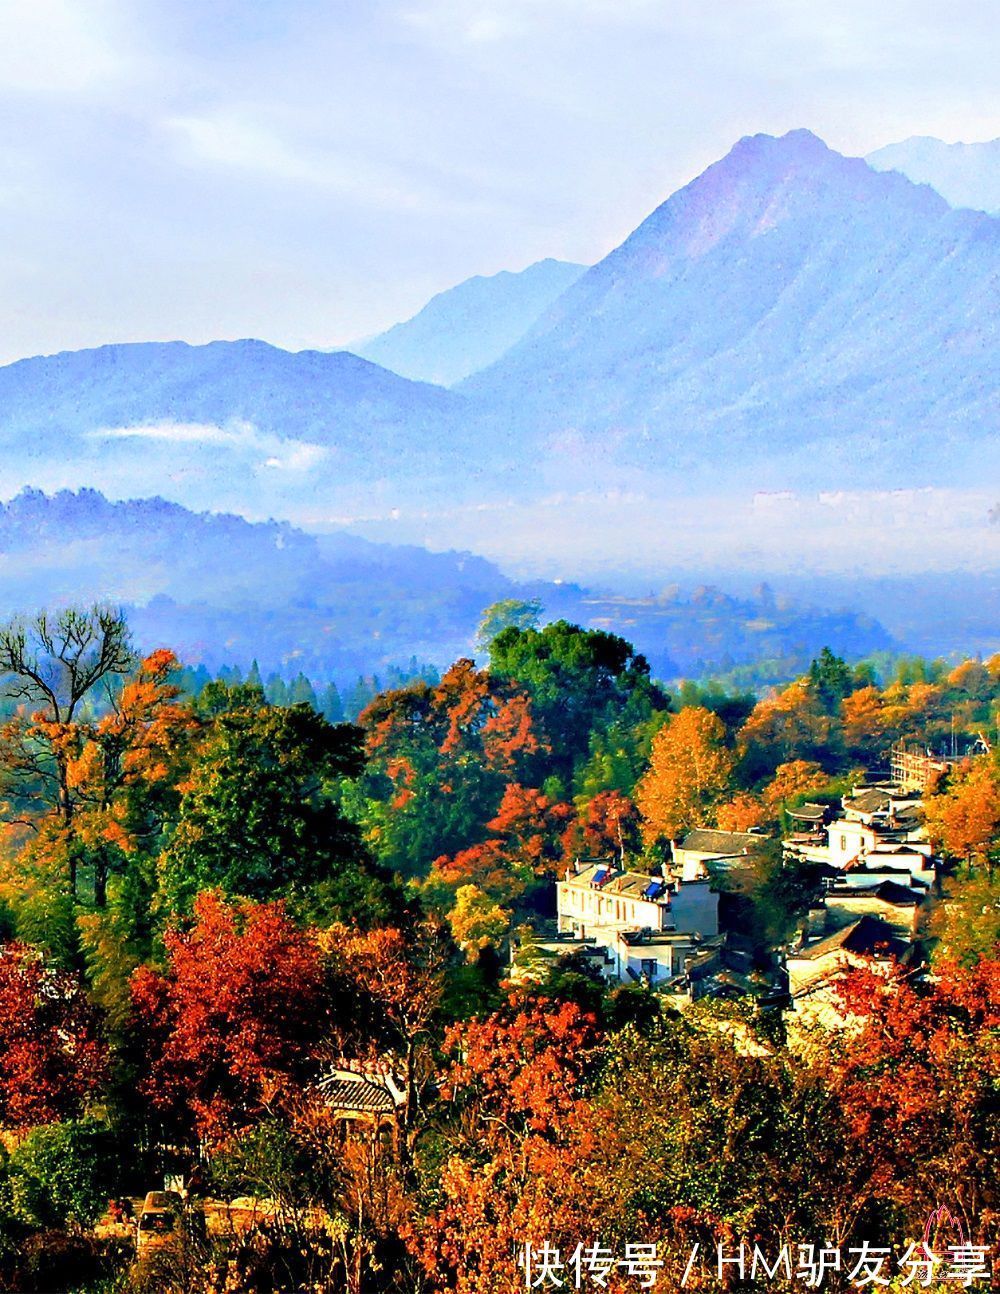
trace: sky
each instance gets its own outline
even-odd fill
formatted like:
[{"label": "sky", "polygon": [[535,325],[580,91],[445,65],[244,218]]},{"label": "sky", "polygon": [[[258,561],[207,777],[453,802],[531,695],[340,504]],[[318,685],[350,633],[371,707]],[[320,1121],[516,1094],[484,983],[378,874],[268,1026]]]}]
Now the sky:
[{"label": "sky", "polygon": [[994,0],[724,0],[138,0],[0,0],[0,361],[117,341],[260,337],[291,349],[340,346],[413,314],[432,294],[473,274],[520,268],[547,255],[591,263],[619,243],[655,206],[748,134],[809,127],[841,152],[857,155],[917,133],[970,142],[1000,136],[1000,32]]}]

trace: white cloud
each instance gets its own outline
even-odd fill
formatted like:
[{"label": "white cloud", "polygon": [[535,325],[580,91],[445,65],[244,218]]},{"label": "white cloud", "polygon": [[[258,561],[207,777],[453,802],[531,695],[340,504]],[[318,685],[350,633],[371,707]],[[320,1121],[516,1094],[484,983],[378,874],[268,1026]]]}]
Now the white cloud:
[{"label": "white cloud", "polygon": [[31,93],[76,93],[93,89],[118,78],[128,62],[117,8],[106,0],[87,0],[86,4],[73,0],[3,0],[0,4],[0,89]]},{"label": "white cloud", "polygon": [[357,156],[342,155],[332,147],[329,137],[316,132],[315,122],[291,121],[280,128],[234,109],[214,113],[168,117],[161,123],[177,144],[180,157],[187,162],[256,175],[267,181],[308,185],[354,203],[377,210],[429,215],[480,209],[482,203],[449,197],[440,190],[440,178],[425,172],[418,183],[390,163],[379,163]]},{"label": "white cloud", "polygon": [[306,473],[329,455],[329,449],[323,446],[260,432],[252,424],[241,422],[221,426],[214,424],[162,422],[158,423],[99,429],[86,434],[89,440],[142,439],[169,444],[203,447],[222,446],[252,459],[255,467],[273,470]]},{"label": "white cloud", "polygon": [[177,138],[188,155],[201,161],[233,168],[262,172],[277,179],[327,184],[331,178],[330,170],[317,161],[304,156],[272,129],[231,114],[196,116],[175,116],[163,123]]}]

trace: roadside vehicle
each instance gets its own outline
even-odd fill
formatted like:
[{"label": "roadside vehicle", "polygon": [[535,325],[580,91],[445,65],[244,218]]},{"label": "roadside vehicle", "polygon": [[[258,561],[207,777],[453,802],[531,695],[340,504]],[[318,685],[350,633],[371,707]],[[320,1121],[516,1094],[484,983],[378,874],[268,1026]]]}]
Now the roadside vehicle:
[{"label": "roadside vehicle", "polygon": [[179,1195],[171,1191],[152,1191],[147,1193],[137,1223],[136,1246],[139,1253],[171,1246],[179,1240],[182,1203]]}]

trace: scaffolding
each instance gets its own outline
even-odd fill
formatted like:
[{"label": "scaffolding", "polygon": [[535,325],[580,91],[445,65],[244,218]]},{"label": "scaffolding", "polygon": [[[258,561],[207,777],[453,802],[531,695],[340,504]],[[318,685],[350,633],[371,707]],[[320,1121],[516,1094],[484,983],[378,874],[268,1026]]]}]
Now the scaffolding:
[{"label": "scaffolding", "polygon": [[950,759],[933,755],[917,746],[909,746],[901,739],[892,745],[890,758],[891,778],[894,784],[907,791],[923,791],[935,777],[949,769],[952,763]]}]

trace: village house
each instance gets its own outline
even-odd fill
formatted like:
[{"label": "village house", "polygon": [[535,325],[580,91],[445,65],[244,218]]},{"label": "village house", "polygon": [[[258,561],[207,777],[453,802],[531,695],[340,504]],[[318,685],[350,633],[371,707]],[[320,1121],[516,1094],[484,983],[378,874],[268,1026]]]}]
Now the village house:
[{"label": "village house", "polygon": [[825,930],[833,932],[853,923],[863,916],[870,915],[884,921],[896,937],[910,942],[920,934],[922,917],[928,905],[927,892],[895,879],[882,879],[872,886],[841,886],[828,890],[824,896]]},{"label": "village house", "polygon": [[871,964],[887,966],[894,961],[909,959],[913,954],[913,945],[898,936],[891,925],[877,916],[866,914],[850,922],[834,933],[789,951],[786,957],[790,1011],[785,1021],[790,1045],[803,1045],[807,1042],[810,1026],[819,1025],[828,1028],[841,1026],[844,1018],[838,1006],[837,991],[839,984],[852,968]]},{"label": "village house", "polygon": [[683,883],[672,870],[660,877],[622,869],[609,860],[582,860],[569,867],[557,885],[558,930],[582,937],[601,929],[696,933],[703,938],[718,935],[718,897],[707,878]]},{"label": "village house", "polygon": [[398,1135],[399,1119],[406,1103],[406,1097],[401,1083],[389,1072],[375,1073],[340,1062],[339,1066],[328,1070],[319,1081],[318,1086],[331,1116],[339,1125],[344,1136],[373,1135],[381,1140],[388,1139],[394,1140]]},{"label": "village house", "polygon": [[643,982],[662,989],[681,991],[717,968],[724,939],[719,933],[718,897],[707,878],[684,883],[671,871],[659,877],[621,868],[612,859],[578,860],[557,883],[557,940],[544,946],[553,951],[577,951],[589,958],[606,979],[619,982]]},{"label": "village house", "polygon": [[672,861],[674,869],[684,883],[706,879],[709,874],[708,864],[715,863],[723,866],[756,850],[768,837],[759,831],[735,832],[704,828],[690,830],[673,848]]},{"label": "village house", "polygon": [[840,877],[858,873],[855,884],[872,887],[875,872],[884,880],[896,880],[901,884],[929,889],[936,875],[932,851],[919,817],[920,799],[915,793],[888,784],[873,787],[859,787],[843,799],[839,812],[816,812],[821,806],[807,806],[791,815],[795,822],[795,830],[782,844],[786,856],[828,865]]}]

